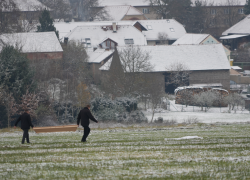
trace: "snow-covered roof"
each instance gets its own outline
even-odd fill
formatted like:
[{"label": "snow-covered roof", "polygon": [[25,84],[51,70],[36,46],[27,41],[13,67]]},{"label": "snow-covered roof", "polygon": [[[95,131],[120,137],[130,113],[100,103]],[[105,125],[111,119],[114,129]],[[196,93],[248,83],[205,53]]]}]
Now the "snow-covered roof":
[{"label": "snow-covered roof", "polygon": [[109,57],[114,51],[112,50],[108,50],[108,51],[104,49],[98,49],[93,52],[88,53],[89,58],[89,62],[92,63],[100,63],[105,59]]},{"label": "snow-covered roof", "polygon": [[99,68],[99,70],[109,70],[113,59],[113,57],[111,57],[106,63]]},{"label": "snow-covered roof", "polygon": [[[1,34],[0,38],[4,43],[4,44],[16,46],[16,45],[21,49],[23,53],[45,52],[62,52],[63,50],[59,42],[55,33],[56,32],[37,32],[35,33],[21,33],[5,34]],[[0,44],[0,51],[2,48],[3,44]]]},{"label": "snow-covered roof", "polygon": [[[47,7],[43,4],[37,0],[13,0],[13,1],[18,9],[21,11],[35,11],[45,9],[45,8],[48,9],[48,7]],[[4,9],[6,10],[2,10],[5,11],[9,11],[8,9]]]},{"label": "snow-covered roof", "polygon": [[188,33],[184,35],[179,38],[178,40],[173,43],[173,45],[188,44],[193,44],[197,45],[203,42],[209,35],[210,34],[190,34]]},{"label": "snow-covered roof", "polygon": [[176,40],[178,39],[185,34],[186,34],[186,31],[182,24],[173,19],[165,19],[163,20],[138,20],[144,27],[148,28],[148,31],[143,32],[146,36],[147,40],[158,40],[158,34],[164,32],[168,35],[168,39],[171,40]]},{"label": "snow-covered roof", "polygon": [[105,38],[109,38],[117,43],[121,46],[125,46],[125,39],[133,39],[134,45],[147,45],[146,39],[142,33],[142,32],[133,26],[129,25],[120,25],[118,29],[115,33],[111,30],[103,30],[101,26],[80,26],[76,28],[68,34],[65,36],[69,38],[69,41],[76,41],[81,42],[86,38],[90,38],[91,47],[98,47],[98,46]]},{"label": "snow-covered roof", "polygon": [[[54,25],[59,32],[59,35],[60,39],[63,39],[66,35],[72,31],[77,27],[80,26],[109,26],[113,23],[115,22],[118,26],[121,25],[129,25],[133,26],[137,23],[141,23],[137,21],[95,21],[93,22],[55,22]],[[145,27],[141,24],[143,30],[146,30],[146,27]]]},{"label": "snow-covered roof", "polygon": [[124,5],[120,6],[105,6],[104,9],[109,15],[110,20],[117,21],[123,20],[124,16],[129,15],[144,16],[145,18],[146,20],[146,18],[143,13],[138,10],[132,6],[129,6]]},{"label": "snow-covered roof", "polygon": [[[229,70],[230,66],[222,44],[210,44],[208,45],[190,45],[168,46],[140,46],[141,50],[145,52],[145,51],[149,52],[151,57],[150,62],[154,67],[153,72],[162,72],[169,71],[168,67],[174,64],[179,63],[184,64],[188,69],[186,70]],[[105,65],[107,67],[101,67],[100,71],[101,70],[109,70],[109,66]],[[118,51],[126,47],[117,47]],[[113,61],[110,59],[110,63]]]},{"label": "snow-covered roof", "polygon": [[[204,5],[209,6],[244,6],[246,4],[246,0],[234,0],[236,1],[232,0],[198,0],[201,1]],[[195,1],[198,1],[196,0],[192,0],[192,1],[194,5]]]},{"label": "snow-covered roof", "polygon": [[244,18],[244,19],[237,23],[233,26],[228,29],[221,34],[225,36],[228,35],[232,34],[243,35],[250,35],[250,15],[248,15],[248,16]]},{"label": "snow-covered roof", "polygon": [[[99,6],[102,7],[106,6],[123,5],[140,6],[151,6],[148,4],[150,4],[148,0],[99,0]],[[224,6],[230,4],[244,6],[246,4],[246,0],[229,1],[227,0],[199,0],[203,2],[208,6],[212,6],[210,5],[217,6]],[[193,3],[198,0],[192,0]]]},{"label": "snow-covered roof", "polygon": [[149,2],[146,0],[99,0],[99,5],[100,7],[107,6],[113,6],[124,5],[139,6],[149,6]]}]

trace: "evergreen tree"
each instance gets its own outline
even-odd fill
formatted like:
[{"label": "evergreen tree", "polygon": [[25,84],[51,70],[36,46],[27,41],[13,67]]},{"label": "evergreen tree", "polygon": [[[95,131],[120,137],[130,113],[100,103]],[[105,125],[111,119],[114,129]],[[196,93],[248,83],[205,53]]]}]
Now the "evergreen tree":
[{"label": "evergreen tree", "polygon": [[250,1],[248,0],[247,0],[245,5],[244,8],[244,13],[245,15],[249,15],[250,13]]},{"label": "evergreen tree", "polygon": [[59,33],[56,29],[53,24],[53,20],[50,16],[49,10],[48,12],[46,9],[42,12],[41,17],[39,17],[39,20],[40,24],[41,25],[37,26],[37,32],[45,32],[54,31],[56,34],[58,39],[59,37]]},{"label": "evergreen tree", "polygon": [[0,84],[4,89],[6,91],[9,93],[13,94],[14,98],[17,100],[21,98],[21,95],[25,94],[28,89],[31,92],[35,90],[35,84],[33,81],[33,77],[34,73],[32,69],[30,68],[29,61],[25,56],[21,54],[19,50],[16,49],[12,46],[4,46],[0,54]]}]

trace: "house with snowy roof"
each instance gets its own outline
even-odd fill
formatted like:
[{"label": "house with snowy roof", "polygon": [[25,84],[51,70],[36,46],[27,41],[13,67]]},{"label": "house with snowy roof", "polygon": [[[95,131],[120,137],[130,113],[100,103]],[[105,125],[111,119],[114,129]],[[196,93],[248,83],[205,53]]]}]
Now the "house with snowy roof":
[{"label": "house with snowy roof", "polygon": [[[166,81],[169,77],[169,71],[173,71],[169,68],[175,64],[183,64],[187,69],[185,70],[190,72],[189,77],[189,86],[198,86],[202,87],[206,86],[213,87],[218,87],[226,89],[230,89],[230,66],[223,48],[222,44],[208,44],[203,46],[197,45],[190,45],[168,46],[140,46],[141,50],[149,52],[151,57],[150,62],[154,67],[153,71],[147,72],[139,72],[146,75],[150,74],[150,76],[160,81],[166,92],[173,92],[176,87],[172,86],[167,86]],[[102,66],[100,68],[101,73],[108,73],[113,62],[118,60],[112,57]],[[119,47],[117,47],[118,52],[119,51],[126,47]]]},{"label": "house with snowy roof", "polygon": [[76,27],[81,26],[96,26],[107,27],[110,29],[112,29],[113,23],[116,23],[117,26],[124,25],[128,25],[133,26],[139,30],[140,31],[147,31],[147,28],[142,25],[139,21],[93,21],[91,22],[55,22],[54,25],[59,32],[59,37],[60,41],[63,41],[65,36],[75,29]]},{"label": "house with snowy roof", "polygon": [[97,49],[97,50],[90,52],[88,52],[88,58],[89,56],[88,62],[92,75],[93,78],[95,83],[99,83],[100,81],[100,72],[99,68],[103,65],[112,57],[114,50]]},{"label": "house with snowy roof", "polygon": [[[219,41],[211,35],[209,34],[199,34],[187,33],[181,37],[176,41],[172,44],[175,45],[188,45],[186,44],[194,45],[198,45],[213,44],[217,44],[222,43]],[[233,65],[233,61],[230,57],[231,52],[227,47],[223,46],[226,54],[230,63],[231,67]]]},{"label": "house with snowy roof", "polygon": [[250,41],[250,15],[248,15],[248,16],[228,29],[221,34],[224,36],[220,37],[220,38],[223,44],[226,45],[230,46],[230,50],[234,50],[232,54],[234,57],[234,61],[233,65],[235,66],[239,66],[245,70],[249,70],[250,69],[249,52],[246,50],[241,52],[241,56],[238,56],[237,51],[234,51],[240,49],[244,49],[245,46],[249,45]]},{"label": "house with snowy roof", "polygon": [[250,42],[250,15],[249,15],[222,33],[222,37],[219,38],[222,40],[223,44],[229,45],[231,48],[231,50],[237,49],[241,47],[244,47],[244,43],[245,44]]},{"label": "house with snowy roof", "polygon": [[145,34],[147,40],[147,44],[150,45],[157,45],[161,43],[161,39],[159,36],[160,34],[164,34],[169,45],[170,44],[171,44],[181,37],[185,34],[186,34],[186,30],[185,30],[184,26],[174,19],[163,19],[159,20],[139,20],[139,21],[143,26],[147,28],[147,31],[143,31],[143,34]]},{"label": "house with snowy roof", "polygon": [[113,49],[117,46],[134,45],[147,45],[146,37],[144,35],[137,27],[130,25],[120,25],[114,22],[111,26],[106,25],[100,26],[101,25],[79,26],[74,29],[74,30],[67,34],[65,38],[66,38],[67,42],[73,41],[78,43],[82,43],[88,50],[91,50],[99,48],[104,49]]},{"label": "house with snowy roof", "polygon": [[17,21],[22,28],[24,30],[28,32],[33,30],[33,32],[35,27],[36,29],[36,24],[37,24],[42,11],[42,10],[46,9],[50,9],[49,8],[37,0],[13,0],[11,1],[15,4],[12,6],[13,5],[7,6],[5,9],[3,6],[3,9],[1,11],[2,16],[6,18],[10,18],[12,23],[14,16],[17,20]]},{"label": "house with snowy roof", "polygon": [[0,35],[0,51],[2,50],[3,46],[7,45],[11,45],[16,47],[20,49],[22,53],[26,54],[28,59],[33,60],[51,59],[52,60],[62,59],[63,55],[63,50],[59,41],[55,33],[56,32],[36,32],[34,33],[22,33],[4,34]]},{"label": "house with snowy roof", "polygon": [[[132,6],[128,5],[122,5],[118,6],[106,6],[102,9],[108,13],[109,20],[113,21],[130,20],[143,20],[147,19],[142,12]],[[97,21],[98,21],[98,19],[94,19]]]},{"label": "house with snowy roof", "polygon": [[153,10],[150,6],[148,1],[144,0],[114,0],[116,1],[110,0],[99,0],[99,4],[98,7],[94,7],[100,9],[105,7],[106,6],[132,6],[138,10],[139,11],[143,13],[147,20],[148,19],[156,19],[156,15],[154,14]]}]

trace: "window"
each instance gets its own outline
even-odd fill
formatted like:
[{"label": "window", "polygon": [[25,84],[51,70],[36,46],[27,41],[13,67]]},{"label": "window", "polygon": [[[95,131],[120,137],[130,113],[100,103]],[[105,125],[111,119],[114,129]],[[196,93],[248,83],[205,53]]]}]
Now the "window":
[{"label": "window", "polygon": [[151,25],[147,25],[147,28],[148,30],[152,30],[152,26]]},{"label": "window", "polygon": [[87,47],[89,48],[93,47],[91,45],[91,43],[87,43]]},{"label": "window", "polygon": [[230,10],[231,9],[228,8],[224,9],[224,14],[229,14]]},{"label": "window", "polygon": [[243,8],[239,8],[241,9],[238,9],[238,14],[244,14]]},{"label": "window", "polygon": [[91,39],[89,38],[84,38],[86,39],[81,39],[81,42],[84,46],[85,47],[91,48]]},{"label": "window", "polygon": [[211,15],[215,15],[216,13],[216,9],[211,9],[211,13],[210,11]]},{"label": "window", "polygon": [[149,9],[147,8],[143,8],[143,14],[149,14]]},{"label": "window", "polygon": [[91,42],[90,38],[85,38],[85,42],[87,43],[91,43]]},{"label": "window", "polygon": [[170,28],[171,33],[172,32],[175,32],[174,28]]},{"label": "window", "polygon": [[125,44],[134,44],[134,40],[132,39],[125,39],[124,42],[125,40]]}]

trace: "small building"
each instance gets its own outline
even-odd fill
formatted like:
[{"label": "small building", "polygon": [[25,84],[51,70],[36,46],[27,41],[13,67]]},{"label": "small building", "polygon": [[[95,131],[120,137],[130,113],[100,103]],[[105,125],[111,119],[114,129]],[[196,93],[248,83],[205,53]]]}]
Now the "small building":
[{"label": "small building", "polygon": [[[147,19],[142,12],[132,6],[128,5],[121,5],[117,6],[106,6],[103,8],[108,14],[110,20],[113,21],[131,20],[143,20]],[[95,19],[95,21],[98,21],[98,19]]]},{"label": "small building", "polygon": [[106,26],[108,25],[85,26],[81,26],[77,27],[72,31],[68,34],[66,36],[68,42],[73,41],[75,42],[84,44],[84,46],[90,50],[97,49],[97,48],[106,49],[113,49],[117,46],[134,45],[147,45],[146,37],[144,35],[137,27],[130,25],[119,25],[114,22],[112,25]]},{"label": "small building", "polygon": [[[172,44],[175,45],[183,45],[187,44],[194,45],[199,45],[214,44],[218,44],[222,43],[220,42],[215,38],[211,35],[207,34],[197,34],[187,33],[181,37],[176,41]],[[226,54],[230,63],[231,67],[233,64],[233,60],[230,58],[231,52],[227,47],[223,46]]]},{"label": "small building", "polygon": [[37,27],[37,23],[39,23],[39,18],[41,14],[41,12],[45,9],[50,9],[47,7],[39,1],[37,0],[13,0],[11,1],[15,4],[13,6],[11,5],[8,7],[2,7],[0,14],[2,14],[0,16],[5,17],[2,20],[10,19],[10,22],[13,23],[17,22],[17,23],[22,29],[22,33],[23,31],[28,32],[35,31]]},{"label": "small building", "polygon": [[[142,32],[145,34],[145,35],[147,39],[147,44],[150,45],[169,44],[175,43],[174,42],[185,34],[186,34],[186,30],[185,30],[184,26],[174,19],[162,19],[160,20],[139,20],[139,21],[143,26],[147,28],[147,31]],[[161,41],[167,41],[165,42],[161,43],[163,42]]]},{"label": "small building", "polygon": [[99,0],[99,6],[94,8],[99,9],[105,8],[105,6],[132,6],[145,15],[146,19],[156,19],[156,13],[155,15],[151,6],[150,8],[149,1],[141,0],[108,0]]},{"label": "small building", "polygon": [[222,37],[219,38],[222,40],[223,44],[228,45],[231,47],[231,50],[234,50],[244,46],[245,44],[250,42],[250,15],[249,15],[222,33]]},{"label": "small building", "polygon": [[[166,83],[165,83],[168,78],[168,73],[173,70],[169,69],[172,65],[177,63],[185,65],[187,67],[186,71],[190,72],[189,77],[189,84],[193,86],[201,86],[202,83],[207,87],[218,87],[223,88],[229,90],[230,86],[230,66],[223,48],[222,44],[209,44],[204,46],[196,45],[190,45],[168,46],[140,46],[141,50],[150,52],[151,57],[150,62],[154,67],[153,71],[147,72],[141,72],[162,81],[162,85],[165,89],[166,93],[167,92],[173,93],[176,86],[170,89]],[[102,71],[108,71],[112,64],[113,60],[111,57],[100,69]],[[126,47],[117,47],[118,51]],[[217,86],[212,86],[215,84]]]},{"label": "small building", "polygon": [[99,83],[100,81],[100,72],[99,68],[109,60],[113,54],[114,50],[96,49],[98,50],[96,50],[92,52],[88,52],[89,59],[88,61],[91,71],[93,78],[95,83]]},{"label": "small building", "polygon": [[55,33],[56,32],[37,32],[33,33],[23,33],[3,34],[0,37],[2,41],[0,45],[0,52],[4,45],[11,45],[15,46],[20,49],[22,53],[26,54],[28,59],[33,60],[51,59],[52,60],[62,59],[63,55],[63,50],[57,37]]}]

